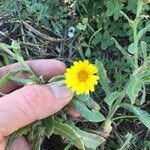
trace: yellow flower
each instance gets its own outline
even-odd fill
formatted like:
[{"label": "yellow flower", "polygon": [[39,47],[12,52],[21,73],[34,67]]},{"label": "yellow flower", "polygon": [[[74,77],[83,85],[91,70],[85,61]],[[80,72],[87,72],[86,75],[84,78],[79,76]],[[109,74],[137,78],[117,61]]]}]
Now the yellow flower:
[{"label": "yellow flower", "polygon": [[92,92],[95,90],[94,87],[98,82],[99,78],[97,75],[95,75],[98,71],[98,70],[95,65],[91,64],[90,64],[88,60],[83,60],[85,61],[78,61],[80,62],[75,61],[71,67],[66,70],[65,77],[65,83],[68,88],[72,88],[71,89],[74,93],[75,91],[77,95],[82,94],[89,94],[90,90]]}]

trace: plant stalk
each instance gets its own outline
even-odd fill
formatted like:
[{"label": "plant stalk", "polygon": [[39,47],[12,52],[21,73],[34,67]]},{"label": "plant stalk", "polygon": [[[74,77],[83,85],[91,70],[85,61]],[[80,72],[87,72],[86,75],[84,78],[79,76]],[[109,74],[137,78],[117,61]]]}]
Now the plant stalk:
[{"label": "plant stalk", "polygon": [[134,53],[134,57],[135,67],[138,68],[138,54],[139,56],[138,51],[138,45],[139,41],[138,34],[138,25],[140,21],[140,16],[142,12],[143,8],[143,4],[144,4],[143,0],[138,0],[137,6],[137,10],[136,17],[134,21],[133,30],[133,35],[135,48]]},{"label": "plant stalk", "polygon": [[6,44],[0,43],[0,50],[1,50],[6,53],[13,57],[14,58],[16,58],[15,54],[8,49],[5,45]]}]

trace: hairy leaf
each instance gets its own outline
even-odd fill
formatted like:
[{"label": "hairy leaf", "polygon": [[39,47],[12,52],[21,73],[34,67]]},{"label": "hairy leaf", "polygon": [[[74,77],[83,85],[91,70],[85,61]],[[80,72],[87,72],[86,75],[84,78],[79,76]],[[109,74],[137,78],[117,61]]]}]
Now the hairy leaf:
[{"label": "hairy leaf", "polygon": [[42,121],[42,123],[45,129],[45,134],[49,139],[50,137],[53,133],[55,126],[54,122],[54,118],[55,117],[51,116],[47,118]]},{"label": "hairy leaf", "polygon": [[99,110],[100,108],[99,104],[95,102],[91,96],[86,94],[82,94],[80,95],[76,95],[76,98],[80,101],[81,101],[85,104],[86,104],[87,107],[95,110]]},{"label": "hairy leaf", "polygon": [[82,102],[77,100],[74,100],[72,103],[76,110],[80,112],[81,116],[82,116],[88,120],[88,121],[95,122],[100,122],[104,120],[105,120],[105,118],[99,111],[95,110],[90,111],[86,105]]},{"label": "hairy leaf", "polygon": [[115,38],[112,38],[112,39],[115,43],[115,44],[118,49],[119,51],[120,49],[120,51],[124,56],[129,63],[133,66],[134,65],[133,60],[130,54],[127,52],[126,51],[118,42]]},{"label": "hairy leaf", "polygon": [[148,24],[145,28],[141,29],[138,34],[138,35],[139,40],[144,34],[150,30],[150,24]]},{"label": "hairy leaf", "polygon": [[10,72],[4,76],[0,81],[0,86],[1,86],[5,84],[12,78],[16,76],[18,72]]},{"label": "hairy leaf", "polygon": [[131,104],[134,104],[136,100],[136,98],[137,98],[139,93],[141,90],[142,84],[141,77],[138,75],[132,75],[130,79],[130,81],[127,87],[126,92],[129,97],[131,101]]},{"label": "hairy leaf", "polygon": [[17,131],[11,134],[8,139],[7,143],[7,147],[6,150],[8,148],[9,149],[15,140],[23,135],[26,135],[30,130],[31,126],[29,125],[25,127],[20,129]]},{"label": "hairy leaf", "polygon": [[96,134],[91,133],[84,131],[83,131],[77,127],[71,122],[67,122],[67,124],[69,124],[78,134],[83,141],[86,148],[90,150],[96,150],[97,147],[101,145],[101,144],[105,142],[105,139],[102,137]]},{"label": "hairy leaf", "polygon": [[149,113],[145,111],[140,109],[141,108],[136,107],[136,106],[125,103],[124,103],[120,106],[128,110],[138,116],[139,120],[149,129],[150,129],[150,114]]},{"label": "hairy leaf", "polygon": [[134,136],[130,133],[129,133],[125,136],[126,140],[120,148],[116,150],[123,150],[128,149],[128,147],[131,143],[131,141],[133,137]]},{"label": "hairy leaf", "polygon": [[135,53],[136,45],[133,43],[129,45],[128,49],[129,53],[134,54]]},{"label": "hairy leaf", "polygon": [[143,41],[141,41],[141,47],[143,55],[145,61],[147,61],[147,43]]},{"label": "hairy leaf", "polygon": [[109,96],[110,91],[109,82],[107,75],[107,73],[105,69],[103,64],[98,60],[96,60],[96,65],[98,69],[98,75],[100,78],[100,80],[99,81],[103,88],[107,96],[108,94]]},{"label": "hairy leaf", "polygon": [[111,94],[107,96],[104,100],[110,108],[111,104],[112,105],[115,100],[119,97],[120,93],[121,92],[116,91],[111,93],[109,93]]},{"label": "hairy leaf", "polygon": [[54,133],[57,134],[58,134],[70,141],[72,145],[74,145],[81,150],[85,150],[84,144],[83,143],[80,137],[74,129],[70,126],[66,124],[55,121],[55,126]]}]

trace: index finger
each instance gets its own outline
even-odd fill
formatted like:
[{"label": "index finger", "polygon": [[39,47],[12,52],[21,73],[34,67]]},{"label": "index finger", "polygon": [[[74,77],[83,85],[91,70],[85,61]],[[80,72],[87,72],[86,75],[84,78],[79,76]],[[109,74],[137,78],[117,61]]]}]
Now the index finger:
[{"label": "index finger", "polygon": [[[35,60],[27,61],[27,63],[33,70],[37,75],[42,76],[44,77],[42,78],[46,80],[52,77],[57,75],[61,75],[65,73],[66,67],[64,63],[60,61],[52,59],[41,59],[39,60]],[[10,81],[5,84],[6,85],[0,86],[0,92],[5,93],[5,94],[9,93],[14,90],[20,87],[21,86],[12,81]],[[15,64],[10,65],[0,68],[0,79],[2,79],[8,72],[13,71],[22,67],[21,66],[19,63],[15,63]],[[27,73],[24,73],[20,75],[22,78],[26,78],[27,77]]]}]

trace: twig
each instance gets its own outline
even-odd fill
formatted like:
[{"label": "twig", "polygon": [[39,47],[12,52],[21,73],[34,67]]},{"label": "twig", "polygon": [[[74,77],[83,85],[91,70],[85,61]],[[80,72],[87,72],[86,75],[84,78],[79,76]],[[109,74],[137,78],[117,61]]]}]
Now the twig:
[{"label": "twig", "polygon": [[66,40],[67,39],[63,39],[55,38],[51,37],[40,32],[35,29],[30,25],[27,23],[23,21],[22,22],[29,31],[32,32],[38,36],[39,36],[45,40],[53,42],[61,42]]}]

